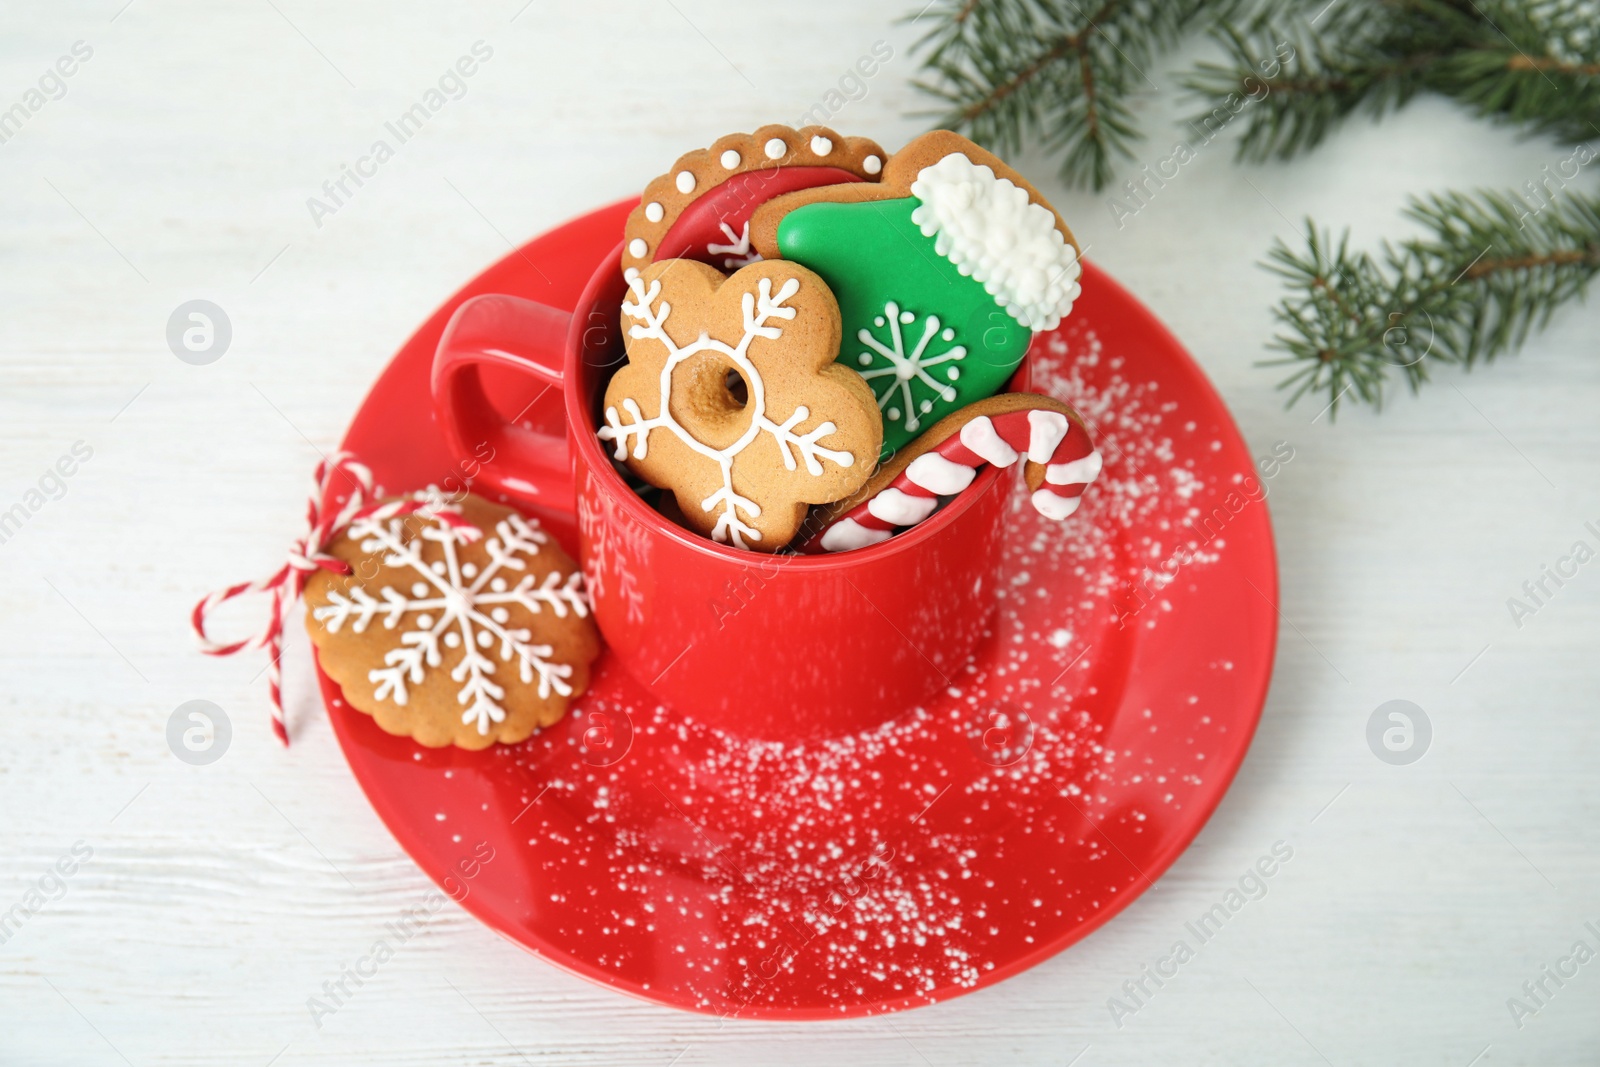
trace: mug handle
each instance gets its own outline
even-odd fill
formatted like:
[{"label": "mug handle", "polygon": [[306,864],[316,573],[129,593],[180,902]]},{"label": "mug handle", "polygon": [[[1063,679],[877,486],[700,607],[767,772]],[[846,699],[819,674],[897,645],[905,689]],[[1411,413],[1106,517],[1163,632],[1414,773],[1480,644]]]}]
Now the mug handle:
[{"label": "mug handle", "polygon": [[[432,370],[432,390],[436,416],[444,432],[448,448],[456,458],[478,464],[472,481],[536,504],[572,511],[575,494],[569,437],[537,432],[506,421],[487,399],[479,375],[479,365],[490,364],[528,374],[561,393],[566,389],[562,364],[572,314],[526,299],[503,294],[485,294],[465,300],[452,315],[438,343]],[[488,461],[481,454],[485,447],[491,450]]]}]

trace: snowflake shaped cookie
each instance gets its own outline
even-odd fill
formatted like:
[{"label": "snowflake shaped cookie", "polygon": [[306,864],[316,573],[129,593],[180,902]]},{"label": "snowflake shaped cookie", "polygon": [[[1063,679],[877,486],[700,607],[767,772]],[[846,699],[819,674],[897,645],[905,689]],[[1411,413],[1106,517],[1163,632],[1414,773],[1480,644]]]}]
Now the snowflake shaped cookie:
[{"label": "snowflake shaped cookie", "polygon": [[422,512],[401,518],[357,520],[328,549],[351,566],[350,575],[317,574],[306,587],[308,628],[324,670],[340,684],[350,705],[375,717],[381,728],[431,746],[453,744],[469,749],[518,741],[562,718],[569,702],[587,687],[589,665],[598,653],[599,643],[578,568],[534,521],[474,496],[456,507],[471,528],[458,528]]},{"label": "snowflake shaped cookie", "polygon": [[840,316],[834,296],[815,274],[795,263],[755,263],[726,278],[712,267],[690,260],[667,260],[630,275],[630,293],[621,307],[629,362],[608,383],[601,438],[614,444],[614,456],[647,482],[672,491],[689,527],[738,548],[776,551],[792,541],[809,506],[847,497],[871,475],[881,443],[882,425],[873,391],[854,370],[834,362],[840,341]]}]

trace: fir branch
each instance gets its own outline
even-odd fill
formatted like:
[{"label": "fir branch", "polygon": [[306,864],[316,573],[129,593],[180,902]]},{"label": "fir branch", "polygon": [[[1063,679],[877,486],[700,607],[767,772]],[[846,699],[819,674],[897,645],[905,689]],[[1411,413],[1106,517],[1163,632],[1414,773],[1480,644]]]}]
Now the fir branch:
[{"label": "fir branch", "polygon": [[1312,225],[1304,253],[1279,242],[1270,254],[1268,268],[1284,278],[1291,292],[1273,312],[1281,328],[1271,346],[1288,354],[1267,364],[1294,368],[1279,386],[1290,391],[1289,404],[1310,392],[1325,394],[1334,415],[1349,391],[1359,400],[1380,408],[1391,372],[1398,371],[1414,392],[1427,380],[1431,364],[1444,363],[1469,367],[1520,347],[1532,330],[1544,328],[1557,307],[1582,296],[1600,269],[1600,199],[1561,191],[1535,204],[1497,193],[1449,193],[1412,201],[1408,214],[1428,231],[1426,236],[1382,247],[1382,267],[1366,252],[1350,251],[1347,232],[1336,245]]},{"label": "fir branch", "polygon": [[1134,97],[1153,86],[1144,71],[1203,15],[1217,17],[1244,9],[1241,0],[1001,0],[944,0],[918,17],[934,17],[934,27],[916,45],[927,52],[918,88],[942,102],[938,124],[964,133],[1002,155],[1037,145],[1061,157],[1061,176],[1068,185],[1102,188],[1112,181],[1115,158],[1132,158],[1132,146],[1140,137],[1130,106]]},{"label": "fir branch", "polygon": [[[1600,136],[1600,3],[1595,0],[1336,0],[1125,0],[933,0],[933,28],[917,45],[926,50],[924,90],[944,103],[940,121],[1003,154],[1040,147],[1059,156],[1066,183],[1103,189],[1140,136],[1131,105],[1149,83],[1144,69],[1191,30],[1209,24],[1224,58],[1197,66],[1185,82],[1205,108],[1197,121],[1214,130],[1241,114],[1238,155],[1245,160],[1289,159],[1316,147],[1353,115],[1383,116],[1427,91],[1448,96],[1483,117],[1576,143]],[[1543,192],[1526,182],[1532,200],[1493,194],[1444,194],[1413,202],[1409,212],[1428,234],[1369,254],[1314,228],[1301,252],[1279,242],[1266,265],[1284,277],[1291,291],[1275,312],[1290,404],[1309,393],[1325,394],[1334,410],[1348,395],[1377,406],[1395,371],[1415,391],[1438,361],[1469,366],[1515,349],[1560,306],[1583,295],[1600,266],[1600,201],[1572,194],[1546,167]]]},{"label": "fir branch", "polygon": [[[1237,150],[1241,160],[1289,159],[1318,145],[1349,116],[1363,110],[1375,118],[1401,106],[1425,89],[1450,96],[1486,117],[1575,141],[1600,134],[1600,10],[1593,0],[1547,0],[1530,4],[1495,0],[1343,0],[1317,14],[1315,26],[1291,5],[1270,11],[1243,27],[1226,20],[1212,30],[1227,57],[1222,63],[1200,63],[1185,83],[1209,107],[1219,106],[1231,94],[1254,95],[1260,102],[1246,119]],[[1293,56],[1275,71],[1287,45]]]}]

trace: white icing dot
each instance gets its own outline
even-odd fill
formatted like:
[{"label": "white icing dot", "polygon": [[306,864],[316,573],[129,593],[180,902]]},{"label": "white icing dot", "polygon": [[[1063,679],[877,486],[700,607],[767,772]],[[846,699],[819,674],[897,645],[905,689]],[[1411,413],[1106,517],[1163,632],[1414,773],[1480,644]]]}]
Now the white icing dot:
[{"label": "white icing dot", "polygon": [[658,223],[664,218],[664,207],[658,202],[651,202],[645,206],[645,216],[647,220],[653,223]]},{"label": "white icing dot", "polygon": [[787,150],[787,146],[783,140],[779,138],[774,138],[765,143],[764,150],[768,158],[773,159],[781,158]]},{"label": "white icing dot", "polygon": [[641,238],[635,238],[630,241],[628,251],[631,256],[635,258],[642,258],[648,253],[648,244]]},{"label": "white icing dot", "polygon": [[641,275],[638,269],[630,266],[624,270],[625,281],[631,284],[635,280]]},{"label": "white icing dot", "polygon": [[416,582],[411,588],[412,595],[416,598],[422,598],[427,595],[429,588],[427,584],[422,582]]},{"label": "white icing dot", "polygon": [[432,628],[434,620],[430,614],[425,613],[418,616],[416,621],[419,629],[424,630],[428,630]]},{"label": "white icing dot", "polygon": [[490,646],[493,640],[492,634],[487,630],[478,630],[476,636],[477,644],[481,647],[486,648]]},{"label": "white icing dot", "polygon": [[436,561],[431,564],[431,568],[434,573],[438,575],[443,575],[446,571],[446,564],[442,561]]},{"label": "white icing dot", "polygon": [[810,145],[812,151],[815,155],[822,156],[827,156],[831,151],[833,147],[833,143],[829,138],[819,135],[812,137]]},{"label": "white icing dot", "polygon": [[863,366],[870,366],[872,362],[872,356],[868,353],[861,353],[858,357],[859,364]]},{"label": "white icing dot", "polygon": [[955,335],[953,329],[947,328],[940,334],[942,339],[947,342],[953,340]]},{"label": "white icing dot", "polygon": [[950,381],[955,381],[959,379],[960,373],[959,368],[955,367],[950,367],[947,372],[947,376]]},{"label": "white icing dot", "polygon": [[724,169],[732,170],[740,164],[741,158],[738,152],[732,149],[728,149],[721,154],[720,161]]},{"label": "white icing dot", "polygon": [[874,320],[874,324],[879,327],[885,326],[885,318],[882,316],[877,316]]},{"label": "white icing dot", "polygon": [[892,420],[896,420],[900,418],[901,414],[900,409],[896,408],[890,408],[887,413],[889,418]]},{"label": "white icing dot", "polygon": [[882,161],[877,155],[869,155],[863,162],[863,168],[867,174],[878,174],[882,168]]},{"label": "white icing dot", "polygon": [[444,635],[443,642],[448,648],[455,648],[459,646],[461,642],[459,634],[452,630]]},{"label": "white icing dot", "polygon": [[899,317],[902,324],[909,324],[913,322],[915,318],[914,314],[910,312],[902,312]]},{"label": "white icing dot", "polygon": [[931,411],[933,405],[931,401],[927,400],[923,400],[920,405],[921,412],[925,414]]},{"label": "white icing dot", "polygon": [[506,580],[498,577],[492,580],[490,584],[491,590],[497,592],[503,592],[508,588]]},{"label": "white icing dot", "polygon": [[676,187],[679,192],[686,194],[692,192],[696,186],[696,176],[691,172],[686,170],[678,173],[675,180]]},{"label": "white icing dot", "polygon": [[461,572],[464,577],[470,579],[475,577],[478,573],[478,568],[474,563],[469,562],[462,564]]},{"label": "white icing dot", "polygon": [[509,611],[504,607],[495,607],[491,613],[491,617],[498,623],[504,623],[508,621],[509,617]]}]

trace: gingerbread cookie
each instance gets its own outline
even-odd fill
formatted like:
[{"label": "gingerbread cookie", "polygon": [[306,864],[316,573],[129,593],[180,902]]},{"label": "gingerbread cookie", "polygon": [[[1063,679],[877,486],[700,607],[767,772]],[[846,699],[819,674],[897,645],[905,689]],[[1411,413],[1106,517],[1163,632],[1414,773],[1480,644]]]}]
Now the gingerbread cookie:
[{"label": "gingerbread cookie", "polygon": [[306,585],[307,627],[324,671],[339,684],[349,705],[374,717],[381,728],[434,748],[450,744],[469,749],[519,741],[562,718],[570,701],[584,691],[600,645],[577,566],[534,521],[473,495],[455,507],[461,519],[450,523],[428,510],[404,517],[357,519],[326,550],[351,566],[349,576],[319,571]]},{"label": "gingerbread cookie", "polygon": [[884,416],[884,457],[907,444],[938,419],[1000,390],[1023,359],[1035,331],[1054,329],[1079,293],[1078,247],[1067,225],[1035,188],[998,158],[955,133],[937,130],[918,138],[887,160],[879,182],[837,185],[789,192],[757,207],[751,227],[751,242],[762,257],[789,259],[814,269],[835,292],[841,308],[844,343],[839,358],[871,383]]},{"label": "gingerbread cookie", "polygon": [[794,538],[810,504],[833,502],[852,493],[871,475],[881,442],[881,424],[871,390],[854,371],[833,361],[839,344],[839,310],[832,293],[814,273],[794,263],[754,263],[726,278],[712,267],[689,259],[650,264],[630,280],[630,294],[621,307],[628,361],[605,389],[603,439],[615,443],[615,457],[651,485],[672,490],[690,528],[739,548],[775,552]]},{"label": "gingerbread cookie", "polygon": [[817,186],[875,182],[884,169],[885,151],[867,138],[843,137],[824,126],[791,127],[769,124],[750,134],[734,134],[719,139],[710,148],[690,152],[680,157],[669,172],[652,181],[626,222],[622,263],[624,273],[667,258],[691,258],[729,271],[762,258],[750,246],[750,218],[756,207],[776,196]]},{"label": "gingerbread cookie", "polygon": [[937,509],[941,499],[964,492],[984,465],[1010,467],[1020,458],[1026,458],[1024,477],[1035,509],[1047,518],[1062,520],[1077,511],[1083,493],[1098,475],[1103,464],[1080,417],[1066,404],[1037,394],[1009,393],[987,398],[944,418],[881,467],[858,492],[828,508],[827,524],[799,549],[803,552],[838,552],[880,543],[902,528],[921,523]]}]

